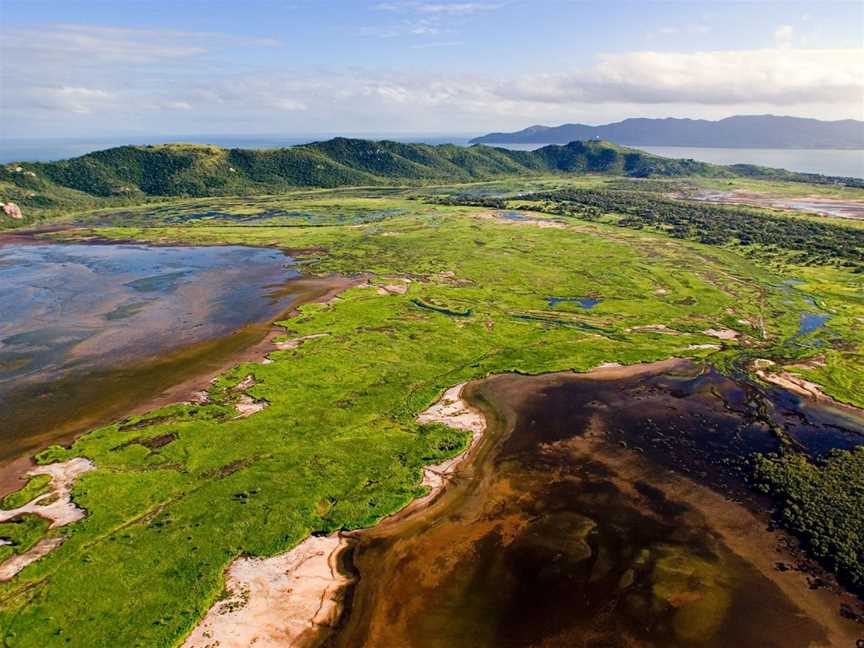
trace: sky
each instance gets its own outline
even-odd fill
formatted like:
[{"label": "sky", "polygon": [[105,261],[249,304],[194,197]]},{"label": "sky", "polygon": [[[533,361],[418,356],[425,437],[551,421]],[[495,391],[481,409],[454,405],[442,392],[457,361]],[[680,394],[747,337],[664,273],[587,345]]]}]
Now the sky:
[{"label": "sky", "polygon": [[736,114],[777,114],[834,119],[864,119],[864,1],[813,0],[809,2],[747,1],[399,0],[0,0],[0,138],[18,138],[193,134],[474,134],[572,122],[599,124],[631,117],[683,117],[717,119]]}]

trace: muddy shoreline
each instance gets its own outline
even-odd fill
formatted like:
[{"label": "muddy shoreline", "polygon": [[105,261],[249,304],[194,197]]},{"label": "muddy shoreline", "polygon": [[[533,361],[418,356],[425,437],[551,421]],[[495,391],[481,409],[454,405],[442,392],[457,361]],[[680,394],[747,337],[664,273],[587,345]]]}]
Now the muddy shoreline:
[{"label": "muddy shoreline", "polygon": [[[397,645],[429,647],[536,645],[565,646],[592,639],[609,646],[668,645],[853,646],[864,634],[864,627],[840,615],[841,604],[857,610],[861,603],[833,583],[829,587],[817,567],[802,558],[794,539],[773,527],[764,503],[738,502],[709,486],[713,477],[655,462],[646,448],[636,448],[614,430],[616,419],[606,419],[602,402],[583,396],[592,411],[579,434],[572,433],[576,418],[545,426],[538,416],[574,405],[559,391],[590,382],[593,390],[628,380],[641,399],[640,375],[649,383],[658,374],[692,373],[693,363],[673,360],[647,365],[609,369],[587,374],[552,374],[544,376],[496,376],[470,384],[464,391],[470,403],[485,413],[489,426],[471,459],[460,466],[448,488],[425,508],[385,520],[376,527],[349,534],[346,561],[359,576],[345,593],[348,614],[314,645],[327,647]],[[639,563],[623,539],[643,536],[650,562]],[[611,555],[633,563],[630,567],[599,565]],[[763,618],[754,619],[746,609],[765,605]],[[683,565],[691,575],[688,582],[675,575]],[[655,413],[651,395],[639,407]],[[543,427],[526,440],[520,437],[537,424]],[[560,528],[571,528],[569,540],[555,535]],[[547,579],[538,590],[533,582],[539,572]],[[654,599],[654,608],[641,608],[639,601]],[[711,399],[710,388],[695,398]],[[621,535],[616,523],[632,530]],[[574,587],[582,593],[567,601]],[[722,425],[728,412],[713,421]]]},{"label": "muddy shoreline", "polygon": [[788,197],[738,189],[728,191],[703,190],[695,193],[684,193],[674,194],[676,198],[721,204],[743,205],[747,206],[822,216],[828,218],[836,218],[857,221],[864,220],[864,201],[860,200],[836,198],[814,194],[798,197]]},{"label": "muddy shoreline", "polygon": [[[321,277],[301,276],[286,281],[277,291],[279,296],[294,295],[290,305],[278,315],[265,321],[249,324],[225,336],[196,343],[159,356],[91,375],[84,381],[74,375],[65,386],[62,380],[55,383],[60,391],[70,389],[80,406],[69,416],[57,413],[52,417],[50,410],[40,412],[39,426],[21,440],[17,448],[6,447],[6,458],[0,461],[0,497],[22,486],[20,478],[34,466],[32,456],[40,450],[54,443],[67,444],[88,431],[122,418],[137,415],[170,404],[194,399],[197,393],[207,388],[213,379],[237,364],[262,361],[267,354],[278,349],[273,339],[284,334],[284,329],[274,323],[295,316],[303,304],[328,301],[344,290],[366,280],[335,275]],[[125,396],[117,399],[118,391]]]},{"label": "muddy shoreline", "polygon": [[[314,646],[340,629],[340,619],[350,614],[357,574],[352,561],[352,547],[359,532],[336,532],[329,536],[311,535],[286,552],[265,558],[239,557],[225,569],[225,589],[228,595],[214,603],[184,642],[182,648],[205,648],[216,645],[226,648],[245,648],[253,644],[262,648],[277,648],[281,646]],[[470,434],[467,446],[458,454],[437,464],[424,466],[422,483],[429,491],[377,525],[393,525],[432,505],[442,494],[460,466],[472,457],[483,438],[487,423],[483,413],[463,399],[464,383],[447,389],[439,400],[418,416],[417,421],[422,424],[436,423],[446,425]]]}]

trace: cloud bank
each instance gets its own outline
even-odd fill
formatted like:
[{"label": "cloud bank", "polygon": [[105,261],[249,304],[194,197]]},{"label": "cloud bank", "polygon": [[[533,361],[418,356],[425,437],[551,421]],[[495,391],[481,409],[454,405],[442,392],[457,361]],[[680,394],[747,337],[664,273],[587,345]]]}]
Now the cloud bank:
[{"label": "cloud bank", "polygon": [[[38,33],[8,30],[2,36],[1,100],[5,119],[14,124],[66,115],[94,125],[118,123],[132,116],[142,128],[166,122],[197,131],[230,128],[235,132],[259,130],[424,130],[428,132],[515,125],[536,119],[565,122],[591,113],[608,114],[610,106],[633,115],[690,110],[696,107],[723,114],[761,110],[822,116],[864,117],[864,49],[793,49],[790,30],[778,27],[773,49],[688,52],[648,51],[600,55],[587,64],[530,75],[499,77],[364,69],[338,70],[280,69],[257,72],[213,64],[213,50],[229,47],[280,48],[279,41],[197,32],[160,32],[62,24]],[[440,4],[426,2],[380,4],[381,11],[424,14],[477,12],[491,5],[476,3]]]}]

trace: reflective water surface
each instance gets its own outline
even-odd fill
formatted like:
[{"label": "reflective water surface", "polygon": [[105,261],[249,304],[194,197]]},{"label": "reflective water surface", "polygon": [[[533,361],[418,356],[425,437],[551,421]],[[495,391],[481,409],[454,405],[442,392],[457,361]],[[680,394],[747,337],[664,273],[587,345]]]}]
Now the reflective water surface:
[{"label": "reflective water surface", "polygon": [[[0,460],[19,450],[17,442],[32,435],[46,436],[106,395],[123,402],[125,384],[136,393],[154,376],[143,369],[161,364],[161,383],[170,384],[196,363],[191,350],[213,352],[243,326],[273,318],[292,301],[281,287],[299,273],[287,266],[292,260],[278,250],[235,246],[213,247],[153,247],[125,244],[13,244],[0,244],[0,427]],[[174,353],[186,355],[186,369],[167,362]],[[234,339],[229,346],[241,345],[242,340]]]},{"label": "reflective water surface", "polygon": [[775,562],[782,559],[756,499],[741,480],[742,461],[752,452],[777,450],[779,442],[770,425],[779,424],[804,444],[818,436],[826,444],[863,441],[861,420],[840,432],[817,410],[788,412],[788,404],[765,398],[701,365],[669,361],[604,375],[498,376],[473,384],[470,398],[488,413],[491,436],[431,509],[357,534],[349,559],[358,578],[341,628],[327,640],[331,646],[491,647],[524,646],[561,647],[806,647],[812,645],[855,645],[856,625],[839,617],[836,595],[826,591],[810,592],[801,576],[776,571]]}]

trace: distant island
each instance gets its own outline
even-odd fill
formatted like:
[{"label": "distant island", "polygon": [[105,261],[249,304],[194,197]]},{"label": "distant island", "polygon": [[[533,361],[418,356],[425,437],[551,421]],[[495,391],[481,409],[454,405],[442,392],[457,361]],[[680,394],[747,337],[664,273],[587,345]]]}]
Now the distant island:
[{"label": "distant island", "polygon": [[852,120],[827,121],[794,117],[767,115],[731,116],[718,121],[671,118],[660,119],[634,118],[604,125],[566,124],[555,127],[536,125],[511,133],[496,132],[472,139],[471,144],[564,144],[572,141],[599,139],[630,146],[671,146],[694,147],[804,149],[864,149],[864,121]]}]

